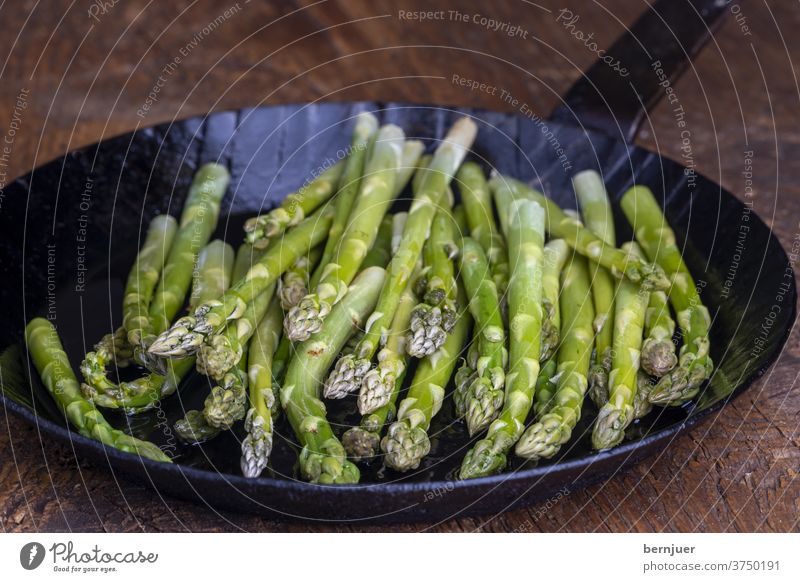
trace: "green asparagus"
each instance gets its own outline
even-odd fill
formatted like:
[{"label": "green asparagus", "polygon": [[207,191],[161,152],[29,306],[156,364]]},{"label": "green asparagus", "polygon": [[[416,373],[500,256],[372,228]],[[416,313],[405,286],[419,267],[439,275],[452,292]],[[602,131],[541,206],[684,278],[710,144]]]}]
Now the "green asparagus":
[{"label": "green asparagus", "polygon": [[635,283],[640,283],[648,289],[664,289],[670,284],[662,269],[658,264],[649,263],[645,260],[630,260],[626,253],[615,247],[606,244],[587,228],[581,225],[580,221],[564,212],[557,204],[542,194],[519,181],[505,176],[496,176],[489,182],[499,208],[507,208],[512,200],[521,197],[534,200],[545,208],[547,230],[552,237],[562,238],[579,253],[607,268],[618,278],[625,277]]},{"label": "green asparagus", "polygon": [[702,384],[711,374],[713,367],[709,352],[709,336],[710,318],[708,310],[702,303],[691,275],[683,260],[674,235],[651,191],[645,187],[635,186],[625,193],[621,201],[622,209],[633,227],[637,239],[650,259],[661,265],[671,279],[668,295],[683,336],[683,344],[680,350],[678,365],[661,378],[650,394],[650,402],[657,405],[680,404],[696,396]]},{"label": "green asparagus", "polygon": [[[397,419],[389,427],[381,442],[381,448],[385,454],[384,461],[385,465],[399,471],[405,471],[416,469],[422,460],[430,451],[430,440],[428,434],[431,421],[441,409],[445,394],[445,389],[452,375],[472,324],[470,314],[466,311],[459,319],[440,350],[424,358],[419,362],[407,394],[398,407]],[[459,298],[462,303],[467,300],[461,283],[458,287]]]},{"label": "green asparagus", "polygon": [[279,295],[282,308],[287,311],[299,303],[300,300],[307,294],[310,277],[313,270],[320,260],[322,252],[322,248],[318,246],[310,250],[309,253],[298,258],[294,263],[283,275],[279,284]]},{"label": "green asparagus", "polygon": [[317,214],[311,216],[285,233],[279,244],[272,246],[254,262],[245,277],[241,279],[228,290],[220,298],[200,304],[191,315],[181,318],[169,329],[159,336],[148,350],[154,354],[164,357],[182,357],[195,353],[208,337],[220,333],[228,322],[240,318],[246,309],[248,303],[276,281],[298,258],[323,241],[329,228],[332,217],[332,208],[325,207]]},{"label": "green asparagus", "polygon": [[428,235],[435,214],[448,185],[475,139],[477,127],[470,118],[461,118],[453,126],[437,149],[414,196],[405,225],[401,241],[387,269],[388,273],[387,281],[382,290],[375,312],[368,322],[366,332],[354,354],[340,358],[325,384],[325,396],[331,398],[340,398],[360,388],[364,376],[370,368],[372,359],[394,316],[400,297],[408,284],[422,251],[422,246]]},{"label": "green asparagus", "polygon": [[495,282],[490,276],[490,266],[481,244],[469,237],[463,237],[460,255],[461,274],[469,301],[469,308],[475,322],[475,331],[473,340],[477,353],[470,375],[460,371],[461,384],[457,385],[454,397],[457,413],[465,418],[470,437],[485,429],[497,416],[503,404],[505,379],[505,368],[507,364],[506,335],[500,308],[500,302]]},{"label": "green asparagus", "polygon": [[[102,391],[86,383],[81,387],[85,397],[93,401],[95,405],[108,408],[121,409],[130,414],[141,412],[154,406],[156,402],[176,391],[181,381],[195,365],[195,357],[190,357],[179,360],[169,360],[163,374],[152,372],[133,380],[121,382],[117,384],[109,383]],[[190,308],[204,301],[218,297],[227,289],[231,281],[231,269],[233,265],[233,249],[221,240],[214,240],[202,249],[198,256],[198,265],[190,296]]]},{"label": "green asparagus", "polygon": [[482,247],[486,254],[489,263],[491,275],[500,297],[504,296],[508,283],[508,253],[505,240],[498,231],[495,220],[488,183],[481,168],[477,163],[469,161],[463,164],[455,176],[459,189],[466,214],[469,233]]},{"label": "green asparagus", "polygon": [[270,244],[270,240],[279,236],[289,228],[297,225],[331,198],[335,192],[347,160],[342,160],[328,167],[312,180],[295,192],[286,196],[279,206],[266,214],[251,218],[245,224],[246,241],[258,249],[264,249]]},{"label": "green asparagus", "polygon": [[284,322],[286,334],[293,341],[304,341],[320,330],[332,307],[346,295],[349,284],[358,272],[367,253],[375,240],[382,220],[396,195],[395,184],[401,160],[404,136],[401,129],[393,125],[386,125],[379,130],[372,154],[367,163],[356,200],[353,205],[349,221],[332,260],[324,266],[319,282],[313,293],[306,296],[287,315]]},{"label": "green asparagus", "polygon": [[515,446],[516,455],[529,459],[552,458],[569,439],[581,415],[581,410],[588,386],[587,376],[590,364],[594,339],[593,321],[594,312],[590,296],[590,277],[588,263],[581,255],[573,254],[564,271],[561,300],[562,322],[562,338],[558,350],[557,387],[546,413],[527,429]]},{"label": "green asparagus", "polygon": [[423,247],[423,270],[421,276],[416,279],[417,294],[421,299],[411,316],[408,338],[408,352],[411,356],[419,358],[433,353],[440,348],[454,324],[457,317],[458,306],[456,300],[455,268],[452,261],[457,251],[452,217],[448,208],[443,206],[436,214],[432,224],[430,236]]},{"label": "green asparagus", "polygon": [[543,313],[540,361],[545,361],[551,358],[555,353],[560,340],[561,320],[559,301],[559,294],[561,293],[560,276],[570,252],[569,247],[563,239],[553,239],[544,246],[544,260],[542,282],[542,297]]},{"label": "green asparagus", "polygon": [[[645,315],[649,299],[649,293],[642,287],[625,280],[619,283],[615,304],[614,323],[614,333],[611,371],[609,375],[609,399],[601,408],[593,429],[592,441],[594,449],[606,449],[617,445],[624,437],[624,431],[634,418],[633,404],[637,388],[637,381]],[[621,248],[629,253],[634,261],[642,254],[636,243],[627,243]]]},{"label": "green asparagus", "polygon": [[642,345],[641,358],[641,366],[644,371],[653,376],[659,378],[670,372],[677,363],[676,349],[672,339],[675,329],[675,323],[670,313],[667,295],[662,291],[655,291],[650,294],[648,307],[646,313],[644,331],[645,340]]},{"label": "green asparagus", "polygon": [[[604,267],[591,260],[590,273],[595,313],[594,329],[596,334],[594,360],[589,373],[589,395],[599,409],[608,399],[608,375],[610,371],[613,336],[613,328],[614,296],[616,292],[616,283],[612,274]],[[616,246],[616,237],[613,216],[609,199],[600,175],[594,170],[579,172],[573,179],[573,186],[579,202],[585,226],[607,245]]]},{"label": "green asparagus", "polygon": [[320,380],[354,330],[361,325],[373,308],[386,276],[384,269],[373,267],[361,272],[350,285],[348,294],[334,307],[321,330],[310,339],[297,346],[295,355],[290,362],[280,392],[281,403],[302,448],[299,457],[299,467],[302,478],[317,483],[356,483],[360,476],[356,466],[347,460],[343,446],[334,434],[327,420],[325,407],[319,397]]},{"label": "green asparagus", "polygon": [[30,355],[43,383],[66,417],[76,428],[81,435],[98,441],[106,445],[150,459],[163,462],[172,462],[155,444],[137,439],[111,426],[92,402],[83,398],[78,381],[73,372],[56,330],[48,320],[38,317],[31,320],[26,327],[25,338]]},{"label": "green asparagus", "polygon": [[499,471],[505,467],[508,453],[522,434],[528,414],[532,406],[535,386],[540,369],[542,306],[542,282],[543,270],[545,211],[536,201],[520,199],[511,201],[508,207],[508,239],[510,274],[508,293],[509,327],[510,333],[509,370],[506,376],[506,390],[503,408],[499,417],[490,425],[485,438],[477,442],[464,459],[458,476],[463,479],[489,475]]},{"label": "green asparagus", "polygon": [[558,364],[557,359],[555,356],[541,364],[541,368],[536,382],[535,389],[534,414],[537,419],[541,419],[549,410],[553,404],[553,398],[556,392],[558,379],[557,372]]}]

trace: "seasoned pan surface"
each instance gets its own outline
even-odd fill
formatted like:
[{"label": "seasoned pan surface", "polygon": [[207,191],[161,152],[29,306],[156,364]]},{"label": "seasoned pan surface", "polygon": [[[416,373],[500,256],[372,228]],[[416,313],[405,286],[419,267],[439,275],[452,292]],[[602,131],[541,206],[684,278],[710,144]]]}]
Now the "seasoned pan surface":
[{"label": "seasoned pan surface", "polygon": [[[4,406],[40,428],[45,448],[51,438],[72,441],[76,455],[143,482],[163,494],[198,500],[218,508],[305,519],[391,521],[420,521],[467,514],[498,512],[598,480],[668,445],[679,433],[747,388],[778,356],[795,316],[796,290],[789,259],[767,227],[749,209],[715,183],[655,154],[595,133],[535,117],[474,110],[381,103],[328,103],[280,106],[219,113],[144,129],[76,151],[15,181],[6,189],[0,220],[0,269],[5,283],[0,289],[0,357]],[[556,460],[536,465],[514,462],[501,476],[454,482],[453,475],[470,442],[462,425],[454,421],[449,399],[431,429],[432,453],[418,471],[403,476],[375,465],[364,470],[362,485],[323,488],[295,480],[291,430],[279,424],[271,473],[256,481],[242,478],[238,469],[239,433],[227,434],[201,447],[183,446],[174,439],[171,426],[186,410],[201,404],[208,387],[196,376],[155,410],[132,418],[108,414],[110,422],[156,442],[176,458],[173,466],[146,461],[105,447],[69,431],[29,363],[21,342],[25,322],[36,314],[50,317],[56,324],[75,368],[92,344],[119,324],[122,288],[147,223],[158,212],[178,213],[195,169],[207,160],[228,164],[233,178],[216,235],[236,244],[241,241],[243,219],[271,206],[327,165],[346,155],[351,119],[359,110],[374,110],[384,122],[398,123],[410,137],[427,140],[431,148],[458,115],[473,115],[480,127],[473,156],[486,167],[530,181],[564,207],[576,208],[569,177],[591,167],[601,172],[613,199],[634,182],[650,186],[663,203],[713,320],[711,338],[716,371],[698,400],[680,408],[658,409],[632,427],[624,445],[605,453],[592,453],[589,440],[595,412],[588,400],[573,439]],[[340,426],[357,421],[342,404],[333,404],[329,413]],[[620,213],[616,220],[620,242],[631,238],[631,230]]]}]

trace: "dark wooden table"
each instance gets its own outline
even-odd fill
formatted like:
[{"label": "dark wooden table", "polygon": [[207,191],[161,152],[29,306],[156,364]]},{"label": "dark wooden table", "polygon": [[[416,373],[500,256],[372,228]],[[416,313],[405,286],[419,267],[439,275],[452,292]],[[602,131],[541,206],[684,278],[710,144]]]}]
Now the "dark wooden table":
[{"label": "dark wooden table", "polygon": [[[555,19],[563,6],[580,16],[579,30],[593,34],[600,47],[607,46],[647,5],[626,0],[546,2],[437,2],[437,8],[469,15],[469,22],[420,22],[401,17],[399,10],[431,9],[421,1],[321,1],[306,9],[306,2],[214,1],[6,2],[0,11],[0,133],[12,142],[0,160],[0,183],[75,148],[144,125],[214,110],[323,99],[386,99],[510,109],[500,96],[462,88],[451,82],[453,74],[481,80],[521,96],[544,116],[596,55]],[[665,453],[587,490],[575,491],[547,505],[482,519],[455,519],[441,524],[411,524],[392,529],[406,531],[797,531],[800,512],[800,394],[795,387],[800,366],[800,334],[793,334],[777,365],[752,390],[675,442]],[[745,192],[745,152],[753,151],[754,210],[772,226],[785,246],[800,235],[800,136],[797,113],[800,95],[794,61],[800,58],[800,11],[794,2],[731,1],[729,19],[676,87],[692,133],[695,168],[737,194]],[[245,515],[213,513],[206,508],[174,500],[161,500],[151,490],[115,479],[105,470],[77,461],[69,448],[38,438],[36,430],[0,412],[0,522],[4,531],[325,531],[357,528],[279,523]],[[662,103],[646,122],[637,142],[673,158],[681,158],[680,132],[671,110]],[[474,13],[520,25],[527,35],[493,32],[472,21]],[[137,116],[161,74],[163,80],[149,110]],[[163,68],[181,54],[181,64],[168,72]]]}]

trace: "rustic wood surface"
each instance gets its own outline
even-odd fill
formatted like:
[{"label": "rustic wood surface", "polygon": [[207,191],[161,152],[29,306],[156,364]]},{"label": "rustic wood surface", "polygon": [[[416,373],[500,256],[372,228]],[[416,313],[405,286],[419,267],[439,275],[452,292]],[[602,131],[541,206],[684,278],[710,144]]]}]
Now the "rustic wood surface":
[{"label": "rustic wood surface", "polygon": [[[647,5],[623,0],[549,2],[436,2],[443,9],[470,15],[470,22],[419,22],[402,18],[397,10],[429,9],[432,3],[379,1],[263,2],[255,1],[87,2],[6,2],[0,10],[0,132],[12,142],[0,162],[0,184],[74,148],[145,125],[220,109],[323,99],[386,99],[510,109],[498,95],[466,90],[452,83],[452,74],[481,80],[522,98],[544,116],[596,55],[557,21],[558,10],[565,6],[581,17],[579,28],[594,34],[599,46],[607,46]],[[398,531],[797,531],[800,511],[800,392],[795,388],[800,365],[800,334],[794,333],[780,359],[764,379],[723,411],[678,439],[666,452],[606,481],[539,506],[481,519],[455,519],[439,524],[412,524],[391,528]],[[731,1],[729,19],[676,87],[692,134],[694,163],[699,170],[735,193],[744,192],[744,151],[753,150],[754,208],[787,246],[800,234],[800,142],[797,130],[798,82],[792,62],[800,57],[800,10],[795,2]],[[70,448],[46,439],[41,443],[34,428],[0,412],[0,524],[4,531],[343,531],[380,529],[278,523],[246,515],[214,513],[203,507],[157,496],[150,489],[115,479],[105,470],[76,461]],[[639,135],[639,144],[680,159],[680,132],[670,107],[659,105]],[[473,13],[520,25],[526,35],[490,31],[471,21]],[[177,55],[183,55],[177,68],[166,75],[149,111],[137,116],[163,69]]]}]

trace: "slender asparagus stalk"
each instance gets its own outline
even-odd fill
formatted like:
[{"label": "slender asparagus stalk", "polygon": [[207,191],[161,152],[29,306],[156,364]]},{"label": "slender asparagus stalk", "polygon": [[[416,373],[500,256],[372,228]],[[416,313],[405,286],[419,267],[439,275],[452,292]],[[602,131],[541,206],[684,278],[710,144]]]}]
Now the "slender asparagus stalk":
[{"label": "slender asparagus stalk", "polygon": [[481,245],[486,254],[489,263],[491,274],[500,297],[505,294],[508,283],[509,270],[508,259],[508,253],[505,240],[496,226],[488,183],[481,168],[477,163],[469,161],[463,164],[455,176],[458,185],[465,211],[470,235]]},{"label": "slender asparagus stalk", "polygon": [[267,466],[272,449],[273,439],[273,410],[277,408],[276,403],[278,396],[276,388],[273,384],[273,357],[279,345],[282,332],[283,312],[278,298],[273,298],[267,312],[260,322],[250,344],[248,354],[248,382],[250,407],[245,418],[245,429],[247,433],[241,444],[242,452],[240,463],[243,476],[251,478],[258,477]]},{"label": "slender asparagus stalk", "polygon": [[[614,296],[616,292],[616,283],[612,274],[604,267],[591,260],[590,272],[595,313],[594,329],[596,334],[594,360],[589,373],[589,395],[599,409],[608,399],[608,375],[610,371],[613,331]],[[616,246],[616,239],[613,215],[609,199],[600,175],[594,169],[578,173],[573,179],[573,186],[577,195],[586,227],[607,245]]]},{"label": "slender asparagus stalk", "polygon": [[659,378],[670,372],[678,362],[675,345],[672,340],[675,329],[675,323],[670,313],[667,295],[662,291],[651,292],[645,320],[645,338],[642,346],[641,365],[645,372]]},{"label": "slender asparagus stalk", "polygon": [[323,250],[320,246],[310,249],[309,253],[298,258],[294,263],[283,275],[279,284],[279,295],[282,308],[287,311],[299,303],[302,298],[308,293],[308,287],[311,273],[320,260]]},{"label": "slender asparagus stalk", "polygon": [[387,125],[379,130],[372,153],[366,167],[347,227],[339,243],[333,260],[326,264],[315,291],[302,299],[287,315],[284,323],[287,336],[293,341],[304,341],[322,328],[322,324],[334,305],[346,295],[349,284],[358,272],[366,255],[376,238],[381,222],[396,194],[395,184],[401,161],[404,134],[398,126]]},{"label": "slender asparagus stalk", "polygon": [[[225,431],[246,414],[247,366],[243,363],[246,347],[258,324],[265,315],[276,289],[274,282],[248,303],[241,317],[229,323],[221,334],[210,336],[199,350],[197,358],[198,371],[218,381],[219,385],[213,387],[204,403],[203,414],[209,426]],[[234,267],[234,276],[238,282],[246,277],[253,259],[258,259],[258,252],[246,243],[240,248]]]},{"label": "slender asparagus stalk", "polygon": [[542,289],[545,211],[537,202],[521,199],[512,201],[508,207],[508,234],[509,262],[511,269],[508,292],[509,325],[510,335],[509,370],[506,376],[506,391],[503,408],[499,417],[490,425],[485,438],[477,442],[464,458],[458,478],[464,479],[492,474],[501,470],[506,464],[506,456],[523,432],[526,418],[532,406],[535,385],[539,372],[539,359],[541,351]]},{"label": "slender asparagus stalk", "polygon": [[594,312],[590,294],[590,276],[587,261],[579,255],[573,254],[564,272],[561,301],[561,309],[563,316],[563,333],[557,356],[558,366],[557,388],[547,412],[534,424],[527,429],[516,445],[515,451],[518,456],[530,459],[552,458],[569,439],[581,415],[581,410],[588,386],[587,376],[591,360],[594,337],[593,323]]},{"label": "slender asparagus stalk", "polygon": [[[176,391],[181,381],[195,365],[195,357],[190,357],[179,360],[168,360],[164,374],[152,372],[131,381],[120,382],[119,385],[109,382],[101,391],[86,382],[81,387],[84,396],[93,401],[95,405],[107,408],[121,409],[130,414],[138,413],[153,407],[155,403]],[[214,240],[202,249],[198,256],[198,266],[190,297],[190,309],[203,301],[219,297],[230,285],[232,268],[234,261],[232,247],[220,240]]]},{"label": "slender asparagus stalk", "polygon": [[429,232],[434,216],[448,185],[475,139],[477,127],[469,118],[463,118],[455,123],[436,151],[417,191],[408,214],[401,242],[388,267],[388,279],[381,292],[377,307],[367,326],[367,330],[355,354],[340,358],[325,385],[325,395],[329,398],[340,398],[360,388],[364,376],[370,367],[371,361],[395,314],[400,296],[408,284],[421,253],[423,244]]},{"label": "slender asparagus stalk", "polygon": [[[192,276],[199,251],[207,244],[216,227],[221,202],[231,178],[226,168],[218,164],[209,163],[201,167],[196,173],[181,214],[180,225],[172,245],[150,308],[150,315],[153,325],[153,335],[160,334],[169,327],[170,323],[183,305],[192,282]],[[153,338],[149,332],[142,335],[143,348],[149,346]]]},{"label": "slender asparagus stalk", "polygon": [[561,292],[560,277],[565,264],[570,253],[570,248],[563,239],[553,239],[544,246],[544,261],[542,282],[543,288],[542,294],[543,313],[541,347],[542,351],[539,361],[545,361],[551,358],[555,353],[560,340],[561,320],[559,302],[559,296]]},{"label": "slender asparagus stalk", "polygon": [[385,347],[378,353],[378,365],[368,372],[365,376],[358,399],[358,410],[363,415],[371,413],[388,403],[394,391],[398,378],[404,374],[407,365],[408,351],[408,339],[406,335],[413,315],[414,309],[418,302],[417,297],[409,285],[401,296],[399,306],[388,335]]},{"label": "slender asparagus stalk", "polygon": [[326,418],[325,406],[319,398],[320,380],[354,330],[361,325],[373,308],[386,275],[384,269],[373,267],[360,273],[350,285],[348,294],[334,307],[320,332],[298,346],[295,355],[290,361],[280,393],[281,404],[302,447],[299,457],[299,467],[302,478],[317,483],[356,483],[360,475],[357,467],[346,459],[344,448],[334,434]]},{"label": "slender asparagus stalk", "polygon": [[644,370],[640,369],[637,375],[637,388],[633,404],[633,413],[634,419],[639,419],[649,414],[653,407],[649,400],[650,393],[655,384],[649,375]]},{"label": "slender asparagus stalk", "polygon": [[475,332],[473,342],[477,347],[477,357],[470,378],[456,387],[458,397],[454,396],[459,414],[464,414],[470,437],[486,428],[498,415],[503,404],[505,379],[505,368],[507,364],[506,337],[498,293],[494,280],[490,276],[490,265],[481,245],[472,238],[463,237],[460,256],[461,274],[469,301],[469,308],[475,322]]},{"label": "slender asparagus stalk", "polygon": [[279,236],[292,226],[296,226],[331,198],[335,191],[345,167],[346,160],[342,160],[329,167],[297,191],[286,196],[279,206],[266,214],[251,218],[245,224],[245,240],[258,249],[265,249],[269,244],[271,239]]},{"label": "slender asparagus stalk", "polygon": [[347,225],[353,205],[356,199],[364,172],[368,151],[374,143],[379,125],[378,120],[371,112],[361,112],[356,117],[350,144],[350,154],[347,159],[339,182],[334,203],[335,211],[331,227],[324,248],[319,268],[315,270],[311,280],[310,288],[315,289],[318,283],[324,266],[334,261],[335,253]]},{"label": "slender asparagus stalk", "polygon": [[358,401],[359,412],[363,415],[359,426],[353,427],[343,434],[342,441],[349,457],[355,460],[368,460],[377,455],[380,449],[381,434],[386,423],[395,416],[395,406],[407,368],[406,335],[412,312],[418,300],[412,289],[409,285],[403,294],[385,346],[378,354],[378,365],[366,374]]},{"label": "slender asparagus stalk", "polygon": [[320,213],[311,216],[301,223],[285,233],[279,245],[274,245],[256,260],[245,276],[235,284],[218,299],[202,303],[193,311],[192,315],[181,318],[168,330],[161,334],[148,350],[152,353],[164,357],[181,357],[195,353],[208,336],[215,335],[222,331],[227,322],[240,318],[246,309],[247,304],[277,280],[286,269],[300,256],[307,253],[309,249],[321,243],[329,229],[333,211],[329,208],[323,208]]},{"label": "slender asparagus stalk", "polygon": [[499,208],[507,208],[511,200],[522,197],[534,200],[545,208],[547,230],[552,237],[562,238],[579,253],[607,268],[618,278],[623,276],[636,283],[640,283],[648,289],[664,289],[670,284],[662,268],[656,264],[650,263],[644,260],[630,260],[623,251],[607,244],[585,227],[574,217],[568,215],[554,202],[539,192],[519,181],[505,176],[496,176],[489,182]]},{"label": "slender asparagus stalk", "polygon": [[622,196],[621,205],[626,216],[633,226],[637,239],[650,259],[661,265],[671,279],[668,295],[683,336],[683,344],[680,350],[678,365],[661,378],[650,394],[649,401],[657,405],[680,404],[696,396],[702,384],[711,374],[713,365],[709,352],[709,336],[710,318],[708,310],[702,303],[691,275],[683,260],[674,235],[651,191],[645,187],[635,186]]},{"label": "slender asparagus stalk", "polygon": [[361,271],[372,266],[378,266],[384,268],[388,263],[391,258],[391,248],[393,225],[393,215],[386,215],[382,221],[375,241],[366,256],[361,266]]},{"label": "slender asparagus stalk", "polygon": [[[633,404],[636,392],[644,323],[649,294],[644,288],[624,280],[619,283],[615,305],[612,368],[609,377],[609,399],[600,410],[593,429],[592,440],[594,449],[606,449],[618,445],[624,437],[624,431],[634,418]],[[622,248],[636,260],[641,252],[635,243],[626,243]]]},{"label": "slender asparagus stalk", "polygon": [[[446,387],[449,382],[465,343],[472,323],[470,314],[466,311],[458,320],[442,347],[435,353],[422,359],[419,363],[405,398],[399,404],[397,418],[389,427],[381,442],[381,448],[385,454],[384,464],[398,471],[405,471],[416,469],[422,460],[430,451],[431,446],[428,431],[432,420],[441,409]],[[463,302],[467,301],[463,288],[459,283],[458,288],[459,299]]]},{"label": "slender asparagus stalk", "polygon": [[149,311],[156,287],[178,227],[175,219],[168,215],[158,215],[150,223],[145,240],[127,280],[123,302],[123,326],[127,333],[128,342],[135,347],[141,347],[143,338],[153,334]]},{"label": "slender asparagus stalk", "polygon": [[161,462],[171,462],[170,458],[163,453],[155,444],[137,439],[111,426],[93,404],[82,396],[79,384],[73,372],[55,328],[46,319],[37,317],[30,321],[26,327],[25,334],[26,343],[33,362],[46,388],[69,421],[82,435],[123,451]]},{"label": "slender asparagus stalk", "polygon": [[149,314],[149,308],[164,262],[177,230],[177,222],[170,215],[158,215],[151,221],[145,240],[127,280],[123,302],[123,325],[112,334],[107,334],[95,345],[94,350],[87,353],[80,367],[86,385],[94,392],[103,392],[115,389],[115,384],[107,375],[107,367],[113,363],[118,369],[127,366],[134,355],[134,348],[141,347],[143,334],[152,335],[152,325]]},{"label": "slender asparagus stalk", "polygon": [[553,398],[556,392],[558,385],[558,376],[557,372],[558,365],[556,357],[553,357],[541,364],[541,368],[536,383],[535,390],[534,412],[537,419],[540,419],[549,411],[553,404]]},{"label": "slender asparagus stalk", "polygon": [[423,248],[423,260],[424,268],[422,274],[417,280],[417,294],[422,300],[414,309],[408,334],[408,351],[411,356],[419,358],[433,353],[442,346],[457,317],[458,306],[456,300],[455,268],[452,261],[457,251],[451,213],[446,206],[441,206],[432,223],[430,236]]}]

